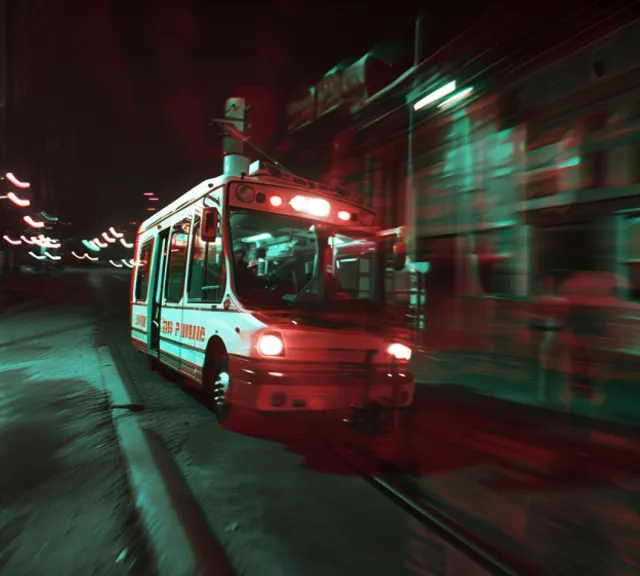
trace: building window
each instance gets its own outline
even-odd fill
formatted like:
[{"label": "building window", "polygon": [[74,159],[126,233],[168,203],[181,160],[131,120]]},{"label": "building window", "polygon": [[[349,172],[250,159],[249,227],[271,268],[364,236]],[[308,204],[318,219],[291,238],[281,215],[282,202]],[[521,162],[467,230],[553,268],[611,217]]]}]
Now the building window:
[{"label": "building window", "polygon": [[153,241],[152,239],[144,243],[141,248],[137,258],[137,262],[134,297],[136,302],[144,302],[147,300],[147,296],[149,284],[149,277],[151,269],[150,263],[151,264]]},{"label": "building window", "polygon": [[517,295],[517,269],[514,269],[514,261],[513,252],[516,229],[511,227],[504,227],[484,231],[476,233],[475,241],[477,276],[482,293],[487,295],[507,297]]},{"label": "building window", "polygon": [[189,281],[187,290],[189,302],[220,303],[225,292],[226,269],[222,244],[221,218],[219,218],[217,237],[215,242],[203,242],[200,235],[200,216],[195,216],[193,226]]}]

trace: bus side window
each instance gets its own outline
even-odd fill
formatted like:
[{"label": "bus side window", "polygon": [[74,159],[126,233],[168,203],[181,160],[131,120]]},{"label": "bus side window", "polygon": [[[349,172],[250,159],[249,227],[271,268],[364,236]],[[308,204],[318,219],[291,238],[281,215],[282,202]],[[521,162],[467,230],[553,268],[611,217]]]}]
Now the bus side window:
[{"label": "bus side window", "polygon": [[194,231],[192,237],[190,275],[188,287],[188,301],[212,303],[218,303],[222,301],[225,285],[225,268],[222,245],[221,226],[218,224],[218,232],[216,241],[212,243],[203,242],[200,236],[200,217],[195,217],[194,222]]},{"label": "bus side window", "polygon": [[165,301],[171,303],[178,303],[182,299],[186,267],[186,257],[188,242],[188,235],[183,228],[184,223],[178,223],[172,227],[169,246],[170,247],[166,281],[165,288]]},{"label": "bus side window", "polygon": [[336,275],[342,289],[353,297],[361,299],[370,299],[376,297],[373,292],[374,284],[372,277],[374,262],[370,255],[360,255],[356,257],[344,257],[336,260]]},{"label": "bus side window", "polygon": [[149,284],[150,264],[151,263],[153,240],[148,240],[142,247],[137,258],[138,265],[136,271],[134,298],[136,302],[144,302],[147,300],[147,296]]}]

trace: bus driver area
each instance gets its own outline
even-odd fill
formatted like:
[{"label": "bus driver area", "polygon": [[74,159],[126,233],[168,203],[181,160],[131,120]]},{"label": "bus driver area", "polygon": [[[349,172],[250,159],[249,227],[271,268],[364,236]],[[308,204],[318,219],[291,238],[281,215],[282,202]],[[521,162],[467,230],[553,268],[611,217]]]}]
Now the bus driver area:
[{"label": "bus driver area", "polygon": [[259,214],[241,211],[231,214],[230,227],[233,242],[235,291],[242,304],[261,311],[254,316],[269,328],[249,347],[247,355],[229,354],[229,372],[234,402],[259,410],[335,410],[374,403],[388,407],[405,407],[413,402],[413,377],[408,372],[409,353],[404,346],[391,340],[385,344],[380,338],[392,334],[371,320],[379,321],[383,311],[376,301],[375,269],[378,243],[360,232],[350,232],[346,229],[320,231],[316,225],[275,214]]}]

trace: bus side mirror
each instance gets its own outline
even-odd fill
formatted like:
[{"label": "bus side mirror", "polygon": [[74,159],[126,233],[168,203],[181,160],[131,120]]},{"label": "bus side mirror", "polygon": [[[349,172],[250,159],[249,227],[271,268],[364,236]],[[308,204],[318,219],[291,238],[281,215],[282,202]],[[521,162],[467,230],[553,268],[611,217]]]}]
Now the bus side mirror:
[{"label": "bus side mirror", "polygon": [[207,242],[214,242],[217,238],[217,234],[219,215],[217,208],[204,208],[201,221],[200,234],[202,241]]},{"label": "bus side mirror", "polygon": [[406,243],[402,240],[397,240],[393,247],[393,266],[394,270],[399,271],[403,270],[405,266],[406,260]]}]

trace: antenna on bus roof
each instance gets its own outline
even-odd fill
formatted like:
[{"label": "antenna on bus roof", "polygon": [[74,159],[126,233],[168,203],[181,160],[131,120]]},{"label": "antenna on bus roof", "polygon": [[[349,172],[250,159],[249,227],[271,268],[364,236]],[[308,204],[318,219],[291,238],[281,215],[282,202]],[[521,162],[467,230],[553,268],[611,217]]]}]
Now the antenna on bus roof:
[{"label": "antenna on bus roof", "polygon": [[268,161],[284,170],[288,170],[284,166],[251,141],[249,136],[245,134],[247,112],[249,108],[243,98],[228,98],[225,103],[225,116],[222,120],[214,118],[211,122],[222,126],[226,134],[223,141],[223,174],[238,176],[249,173],[249,160],[243,155],[244,145],[246,144]]}]

